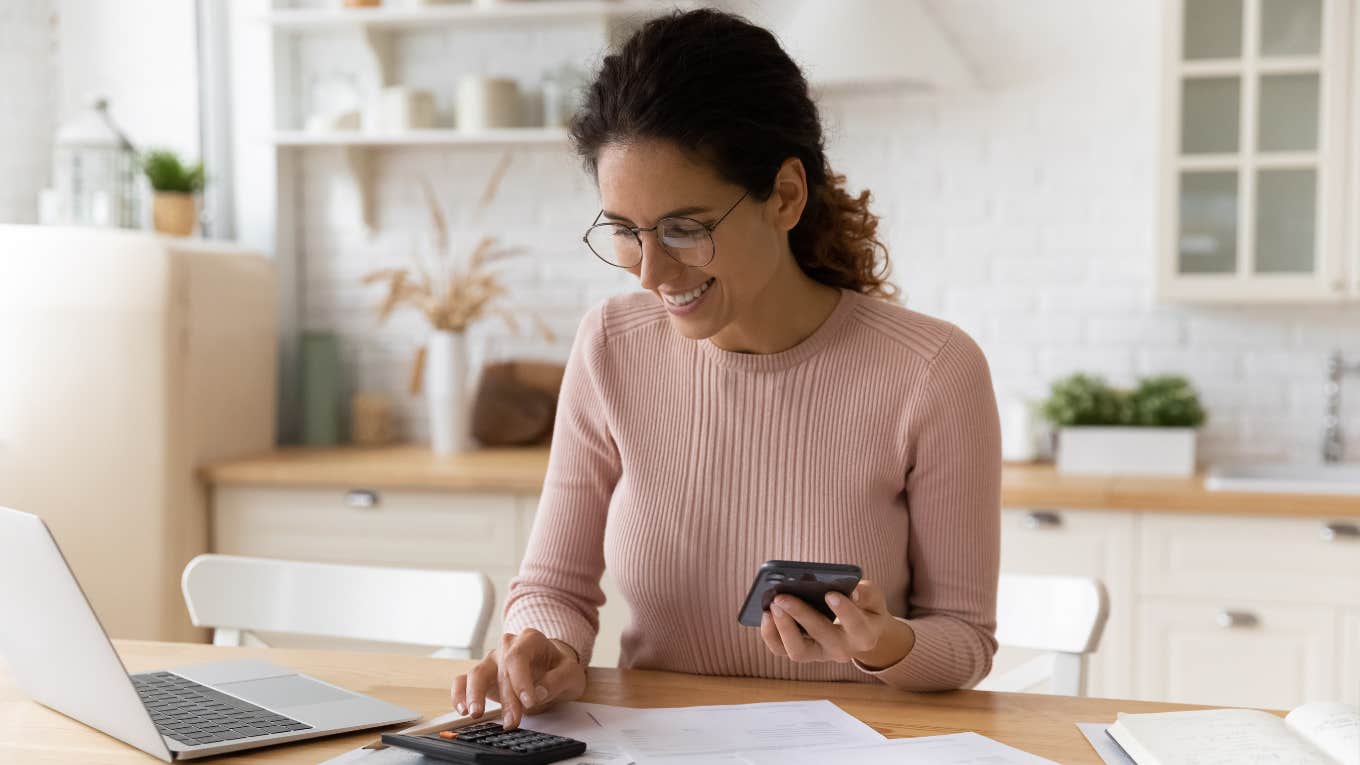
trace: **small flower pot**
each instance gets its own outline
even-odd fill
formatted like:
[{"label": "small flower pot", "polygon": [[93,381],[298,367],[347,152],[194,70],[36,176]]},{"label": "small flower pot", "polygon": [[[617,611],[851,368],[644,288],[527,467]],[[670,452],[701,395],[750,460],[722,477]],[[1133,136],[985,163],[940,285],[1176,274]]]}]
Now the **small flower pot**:
[{"label": "small flower pot", "polygon": [[1058,438],[1057,471],[1064,474],[1172,476],[1181,477],[1193,475],[1196,463],[1196,428],[1120,427],[1076,426],[1060,428]]},{"label": "small flower pot", "polygon": [[172,236],[189,236],[193,234],[197,223],[197,202],[194,194],[177,192],[155,192],[153,200],[153,226],[157,232]]}]

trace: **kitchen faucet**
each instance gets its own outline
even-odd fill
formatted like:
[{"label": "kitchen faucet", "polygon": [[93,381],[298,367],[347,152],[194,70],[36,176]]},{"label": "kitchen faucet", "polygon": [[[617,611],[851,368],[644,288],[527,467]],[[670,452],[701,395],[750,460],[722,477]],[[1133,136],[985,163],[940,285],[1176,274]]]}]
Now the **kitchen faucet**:
[{"label": "kitchen faucet", "polygon": [[1329,463],[1338,463],[1343,460],[1345,443],[1342,426],[1341,411],[1341,393],[1344,376],[1351,374],[1360,375],[1360,363],[1348,365],[1344,362],[1342,353],[1339,349],[1333,351],[1329,358],[1327,367],[1328,377],[1326,388],[1326,414],[1325,419],[1326,427],[1323,446],[1323,461]]}]

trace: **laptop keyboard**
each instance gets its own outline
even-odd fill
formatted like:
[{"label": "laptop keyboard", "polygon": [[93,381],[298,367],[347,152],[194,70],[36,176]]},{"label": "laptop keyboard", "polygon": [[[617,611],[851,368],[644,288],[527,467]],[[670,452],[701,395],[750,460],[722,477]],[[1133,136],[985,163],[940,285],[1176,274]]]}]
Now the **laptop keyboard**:
[{"label": "laptop keyboard", "polygon": [[188,745],[202,745],[307,729],[312,727],[168,672],[131,675],[135,687],[160,733]]}]

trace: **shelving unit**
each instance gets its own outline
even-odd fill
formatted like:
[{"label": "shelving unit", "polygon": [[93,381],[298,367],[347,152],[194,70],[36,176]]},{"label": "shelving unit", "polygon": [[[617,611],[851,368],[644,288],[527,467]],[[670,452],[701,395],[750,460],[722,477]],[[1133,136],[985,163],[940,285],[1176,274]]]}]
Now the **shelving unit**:
[{"label": "shelving unit", "polygon": [[[536,2],[504,2],[485,6],[468,3],[405,8],[387,7],[345,9],[285,9],[272,11],[261,18],[278,30],[301,32],[365,27],[384,30],[427,29],[431,26],[464,25],[524,21],[605,20],[637,14],[656,13],[658,3],[634,0],[540,0]],[[693,7],[693,3],[675,3],[675,7],[686,8]]]},{"label": "shelving unit", "polygon": [[566,144],[568,137],[567,129],[557,127],[528,127],[524,128],[507,128],[477,131],[462,131],[454,129],[434,129],[411,131],[403,133],[377,133],[361,131],[338,131],[327,133],[308,131],[279,131],[268,138],[277,147],[314,147],[329,146],[352,147],[413,147],[525,145],[547,145]]}]

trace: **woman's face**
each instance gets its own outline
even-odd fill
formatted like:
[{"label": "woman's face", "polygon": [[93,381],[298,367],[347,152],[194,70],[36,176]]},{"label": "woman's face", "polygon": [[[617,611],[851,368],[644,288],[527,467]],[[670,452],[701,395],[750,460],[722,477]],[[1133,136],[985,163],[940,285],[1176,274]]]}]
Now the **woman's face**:
[{"label": "woman's face", "polygon": [[642,261],[627,270],[639,278],[642,287],[656,294],[667,310],[674,327],[686,337],[700,339],[712,337],[743,314],[761,296],[781,269],[796,268],[788,249],[786,220],[778,192],[763,203],[749,195],[733,208],[746,189],[723,181],[709,166],[695,162],[669,141],[650,140],[608,145],[599,151],[597,173],[603,212],[601,220],[645,228],[653,226],[663,217],[680,215],[710,226],[732,209],[711,234],[715,249],[713,260],[703,267],[687,267],[663,250],[655,232],[642,232]]}]

